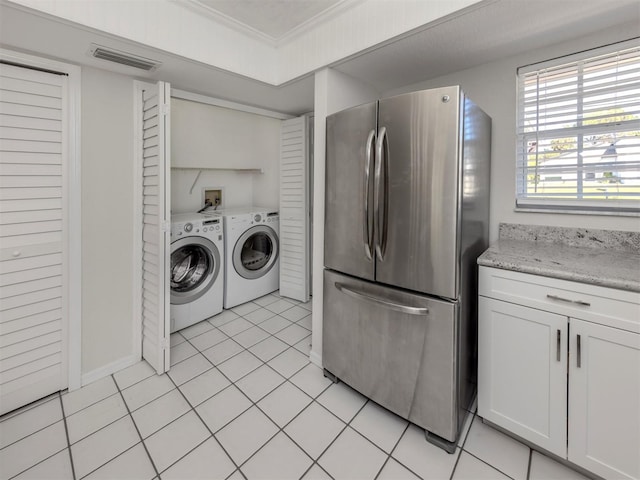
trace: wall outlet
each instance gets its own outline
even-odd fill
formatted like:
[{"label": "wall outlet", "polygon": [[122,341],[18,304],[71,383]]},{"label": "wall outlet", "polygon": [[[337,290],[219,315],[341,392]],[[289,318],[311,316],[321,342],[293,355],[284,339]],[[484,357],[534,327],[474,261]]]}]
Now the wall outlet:
[{"label": "wall outlet", "polygon": [[203,192],[204,193],[203,204],[204,206],[208,202],[214,207],[221,208],[222,204],[222,188],[205,188]]}]

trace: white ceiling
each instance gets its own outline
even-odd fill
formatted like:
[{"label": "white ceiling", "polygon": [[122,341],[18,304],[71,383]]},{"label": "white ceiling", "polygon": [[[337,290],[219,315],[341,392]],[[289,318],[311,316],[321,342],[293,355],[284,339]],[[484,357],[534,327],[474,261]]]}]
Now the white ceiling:
[{"label": "white ceiling", "polygon": [[346,0],[186,0],[209,11],[215,18],[239,29],[248,34],[255,34],[276,44],[280,43],[302,28],[309,28],[314,24],[320,22],[339,6],[354,2]]},{"label": "white ceiling", "polygon": [[[368,83],[382,93],[433,78],[494,61],[531,50],[586,36],[597,31],[619,25],[640,24],[640,1],[632,0],[486,0],[476,6],[432,23],[336,62],[329,66]],[[141,79],[169,81],[175,88],[291,114],[300,114],[314,110],[313,71],[279,86],[270,85],[183,57],[133,42],[0,0],[0,43],[7,47],[34,52],[63,60],[125,74]],[[86,54],[92,42],[163,62],[161,68],[150,73],[93,58]],[[344,8],[361,0],[325,0],[333,3],[325,13],[333,9]],[[223,3],[242,4],[246,7],[255,1],[267,8],[267,0],[235,0]],[[278,24],[285,30],[277,18],[261,27],[266,31]],[[279,2],[280,16],[287,16],[287,2]],[[233,14],[248,22],[246,15],[237,5]],[[288,8],[303,2],[307,0],[292,0]],[[198,0],[214,3],[218,0]],[[319,19],[317,12],[311,19]]]}]

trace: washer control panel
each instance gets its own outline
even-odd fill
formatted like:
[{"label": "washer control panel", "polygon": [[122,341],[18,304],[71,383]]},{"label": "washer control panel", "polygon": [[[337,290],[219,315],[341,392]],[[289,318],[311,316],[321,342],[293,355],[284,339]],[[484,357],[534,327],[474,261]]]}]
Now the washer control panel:
[{"label": "washer control panel", "polygon": [[209,218],[211,217],[200,220],[194,220],[182,223],[172,223],[171,230],[171,238],[177,238],[191,234],[195,235],[203,233],[222,233],[222,226],[220,218]]}]

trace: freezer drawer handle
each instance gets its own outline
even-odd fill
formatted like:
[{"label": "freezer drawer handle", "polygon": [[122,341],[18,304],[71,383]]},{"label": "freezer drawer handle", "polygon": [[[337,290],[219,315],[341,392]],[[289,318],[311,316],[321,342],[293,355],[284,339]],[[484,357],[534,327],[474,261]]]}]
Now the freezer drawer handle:
[{"label": "freezer drawer handle", "polygon": [[383,305],[384,307],[404,313],[415,315],[428,315],[428,308],[424,307],[416,307],[394,303],[376,296],[372,296],[352,289],[339,282],[335,282],[335,287],[341,292],[354,298],[363,300]]},{"label": "freezer drawer handle", "polygon": [[548,294],[547,293],[546,297],[553,300],[561,301],[565,302],[572,303],[584,306],[591,306],[591,304],[587,302],[580,300],[573,300],[554,295]]},{"label": "freezer drawer handle", "polygon": [[369,133],[366,145],[366,157],[364,183],[364,214],[363,239],[365,254],[368,260],[372,260],[372,241],[373,234],[369,220],[369,200],[370,194],[369,190],[372,153],[372,148],[375,141],[375,131],[373,128]]}]

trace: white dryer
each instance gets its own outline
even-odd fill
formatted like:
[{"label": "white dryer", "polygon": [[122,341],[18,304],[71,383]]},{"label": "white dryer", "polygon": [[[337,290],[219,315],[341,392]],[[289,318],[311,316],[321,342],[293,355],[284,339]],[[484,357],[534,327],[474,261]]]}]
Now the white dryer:
[{"label": "white dryer", "polygon": [[170,288],[170,309],[171,333],[197,323],[221,312],[223,308],[224,282],[224,235],[223,222],[220,217],[211,217],[200,214],[180,214],[172,216],[171,235]]},{"label": "white dryer", "polygon": [[277,210],[260,207],[247,207],[235,209],[227,209],[216,213],[224,219],[225,243],[225,274],[224,307],[228,309],[275,291],[279,289],[279,216]]}]

